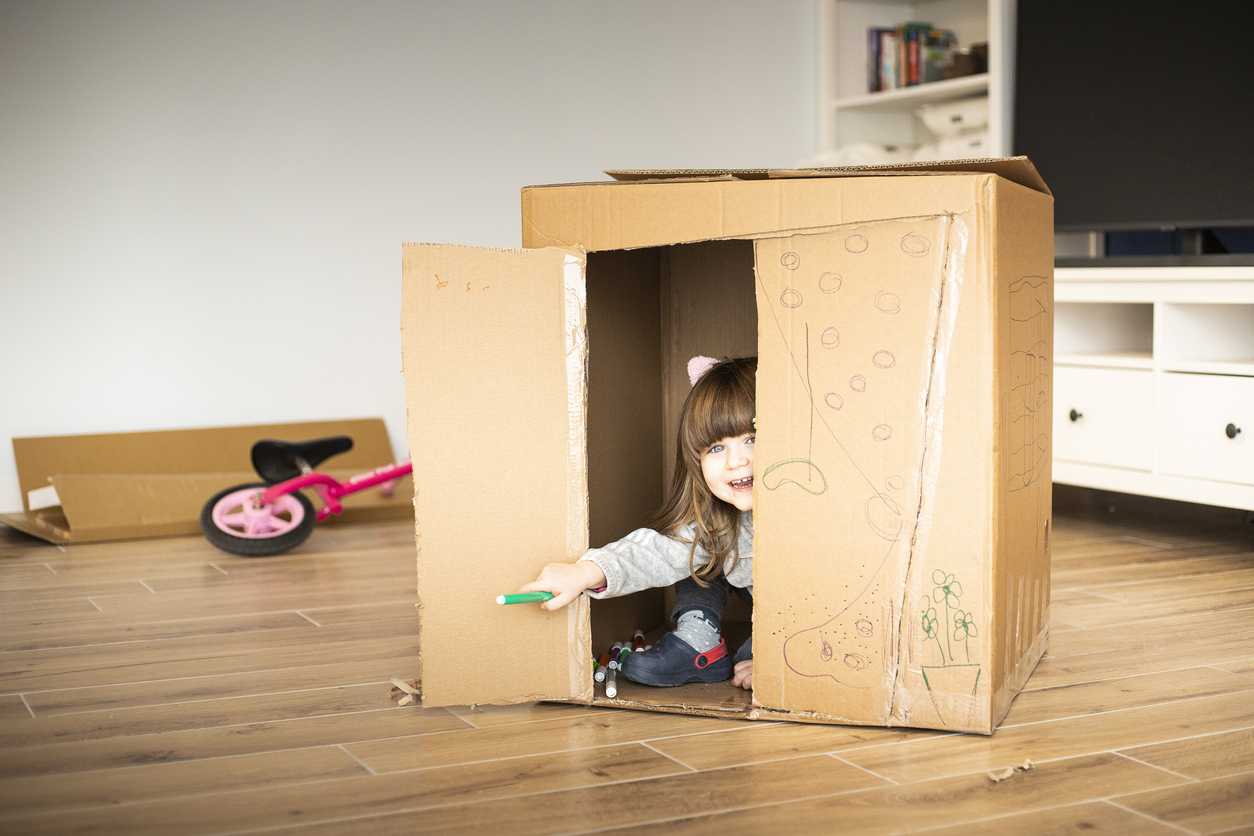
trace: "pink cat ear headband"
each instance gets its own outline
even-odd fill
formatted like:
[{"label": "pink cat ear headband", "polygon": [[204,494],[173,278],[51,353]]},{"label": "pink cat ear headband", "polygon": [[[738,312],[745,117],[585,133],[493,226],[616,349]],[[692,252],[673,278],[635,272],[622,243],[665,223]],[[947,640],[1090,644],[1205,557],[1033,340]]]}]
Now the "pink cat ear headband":
[{"label": "pink cat ear headband", "polygon": [[697,356],[690,359],[687,365],[687,370],[691,385],[695,386],[698,380],[719,362],[715,358],[704,356]]}]

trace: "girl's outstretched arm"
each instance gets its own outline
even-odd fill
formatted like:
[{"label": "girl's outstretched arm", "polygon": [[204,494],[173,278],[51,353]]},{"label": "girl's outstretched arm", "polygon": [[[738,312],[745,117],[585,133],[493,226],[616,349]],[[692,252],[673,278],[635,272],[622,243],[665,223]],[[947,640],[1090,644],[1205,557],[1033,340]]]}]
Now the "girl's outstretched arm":
[{"label": "girl's outstretched arm", "polygon": [[544,568],[536,581],[521,586],[518,592],[548,591],[556,597],[539,605],[544,609],[554,611],[564,607],[576,598],[586,589],[598,589],[606,586],[606,576],[599,566],[590,560],[581,560],[574,563],[551,563]]}]

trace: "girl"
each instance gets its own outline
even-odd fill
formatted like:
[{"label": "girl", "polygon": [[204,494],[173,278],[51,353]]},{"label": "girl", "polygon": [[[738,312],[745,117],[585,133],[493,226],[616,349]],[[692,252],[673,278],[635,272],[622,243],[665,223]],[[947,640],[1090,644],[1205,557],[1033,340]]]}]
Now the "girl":
[{"label": "girl", "polygon": [[676,605],[671,617],[678,627],[646,652],[628,654],[622,675],[648,685],[668,686],[733,679],[733,685],[752,689],[751,638],[731,660],[719,631],[722,611],[732,587],[752,602],[753,472],[756,358],[717,361],[699,356],[688,363],[692,388],[680,414],[675,475],[664,503],[649,526],[603,548],[590,550],[575,563],[549,563],[534,582],[522,586],[520,592],[548,591],[556,597],[540,606],[550,611],[562,608],[586,590],[596,598],[625,595],[647,588],[676,584]]}]

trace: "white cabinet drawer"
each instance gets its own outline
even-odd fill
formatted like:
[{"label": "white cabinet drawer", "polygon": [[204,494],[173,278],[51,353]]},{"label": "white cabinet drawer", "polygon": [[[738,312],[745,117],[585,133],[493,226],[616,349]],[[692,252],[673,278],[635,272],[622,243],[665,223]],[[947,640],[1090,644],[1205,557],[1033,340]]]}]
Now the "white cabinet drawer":
[{"label": "white cabinet drawer", "polygon": [[1149,471],[1152,465],[1153,374],[1148,370],[1095,368],[1056,365],[1054,369],[1054,420],[1053,452],[1056,458],[1090,464],[1096,464]]},{"label": "white cabinet drawer", "polygon": [[1167,373],[1162,378],[1161,416],[1162,426],[1160,459],[1162,472],[1169,474],[1254,485],[1254,378],[1203,374]]}]

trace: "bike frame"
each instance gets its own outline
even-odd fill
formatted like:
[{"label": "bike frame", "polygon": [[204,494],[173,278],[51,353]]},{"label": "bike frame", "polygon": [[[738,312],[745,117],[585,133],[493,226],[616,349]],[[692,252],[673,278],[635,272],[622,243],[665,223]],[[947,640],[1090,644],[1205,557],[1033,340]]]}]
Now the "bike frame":
[{"label": "bike frame", "polygon": [[321,522],[331,515],[341,513],[343,509],[338,498],[395,480],[413,472],[411,459],[405,459],[368,472],[356,475],[342,483],[326,474],[311,472],[271,486],[261,493],[258,505],[273,503],[280,496],[311,486],[322,499],[324,504],[317,512],[316,519]]}]

